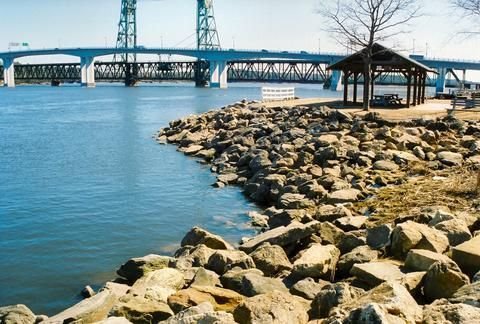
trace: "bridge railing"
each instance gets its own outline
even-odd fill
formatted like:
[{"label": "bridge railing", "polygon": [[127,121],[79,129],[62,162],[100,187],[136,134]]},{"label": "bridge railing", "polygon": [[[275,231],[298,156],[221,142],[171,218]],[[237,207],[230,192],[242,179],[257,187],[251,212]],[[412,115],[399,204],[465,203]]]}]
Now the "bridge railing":
[{"label": "bridge railing", "polygon": [[291,100],[295,99],[295,88],[289,87],[291,88],[280,88],[262,87],[262,100],[265,101],[276,101]]}]

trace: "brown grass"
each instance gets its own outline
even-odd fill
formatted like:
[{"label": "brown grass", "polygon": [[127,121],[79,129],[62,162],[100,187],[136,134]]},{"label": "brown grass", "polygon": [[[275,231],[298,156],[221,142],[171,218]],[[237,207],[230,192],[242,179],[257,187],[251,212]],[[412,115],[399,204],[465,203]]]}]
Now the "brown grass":
[{"label": "brown grass", "polygon": [[389,186],[381,189],[372,197],[362,202],[355,204],[354,208],[357,212],[366,210],[368,209],[371,216],[369,226],[387,223],[392,223],[396,218],[404,216],[414,216],[420,214],[423,208],[433,206],[444,206],[449,208],[453,212],[467,211],[472,209],[475,198],[479,197],[480,191],[480,172],[472,167],[459,167],[438,171],[431,171],[425,165],[419,164],[410,166],[405,179],[405,183],[395,186]]}]

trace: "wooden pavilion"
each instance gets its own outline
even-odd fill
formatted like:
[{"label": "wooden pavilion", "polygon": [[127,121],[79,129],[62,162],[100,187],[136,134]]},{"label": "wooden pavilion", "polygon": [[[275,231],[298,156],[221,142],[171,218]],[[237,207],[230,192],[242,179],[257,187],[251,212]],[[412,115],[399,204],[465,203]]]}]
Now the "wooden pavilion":
[{"label": "wooden pavilion", "polygon": [[[407,90],[406,107],[415,106],[425,103],[425,94],[427,73],[437,73],[436,71],[410,58],[385,47],[375,42],[373,48],[373,52],[371,68],[370,95],[372,100],[374,96],[374,92],[375,80],[379,78],[382,74],[391,73],[403,74],[407,81]],[[327,70],[339,70],[343,72],[344,98],[344,105],[348,104],[348,90],[349,80],[353,75],[353,103],[357,104],[357,92],[359,80],[364,73],[364,60],[366,48],[355,53],[328,67]]]}]

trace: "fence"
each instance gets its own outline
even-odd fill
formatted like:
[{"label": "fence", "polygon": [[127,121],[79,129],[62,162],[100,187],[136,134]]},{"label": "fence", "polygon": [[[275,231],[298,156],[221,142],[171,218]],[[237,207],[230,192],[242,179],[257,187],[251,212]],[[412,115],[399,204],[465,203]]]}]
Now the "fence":
[{"label": "fence", "polygon": [[271,88],[263,87],[262,90],[262,99],[265,101],[274,101],[291,100],[295,99],[295,88]]},{"label": "fence", "polygon": [[460,107],[463,108],[480,108],[480,93],[475,93],[475,92],[471,94],[471,98],[465,97],[457,97],[452,100],[452,105],[454,110],[455,109]]}]

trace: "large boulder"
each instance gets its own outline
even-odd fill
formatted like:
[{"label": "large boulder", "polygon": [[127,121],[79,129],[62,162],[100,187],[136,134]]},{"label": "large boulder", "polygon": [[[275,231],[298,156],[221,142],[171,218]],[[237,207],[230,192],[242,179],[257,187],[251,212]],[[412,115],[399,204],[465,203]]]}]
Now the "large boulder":
[{"label": "large boulder", "polygon": [[174,262],[174,259],[170,257],[151,254],[146,256],[138,258],[133,258],[129,260],[118,269],[117,272],[118,275],[128,280],[132,284],[138,279],[144,276],[149,272],[161,269],[168,267],[170,263]]},{"label": "large boulder", "polygon": [[283,248],[277,245],[270,245],[269,243],[265,243],[258,247],[255,251],[250,254],[257,268],[261,270],[265,275],[270,276],[275,276],[276,274],[285,270],[291,270],[292,266]]},{"label": "large boulder", "polygon": [[198,227],[194,227],[185,235],[181,242],[181,246],[196,246],[200,244],[203,244],[208,247],[212,249],[227,250],[234,250],[233,246],[217,235],[215,235],[205,230]]},{"label": "large boulder", "polygon": [[476,323],[480,323],[480,309],[469,305],[463,304],[451,304],[443,300],[439,300],[430,305],[425,306],[423,316],[423,323],[428,324],[446,323],[465,324]]},{"label": "large boulder", "polygon": [[363,294],[365,292],[363,290],[351,286],[347,283],[340,282],[340,283],[331,284],[324,287],[315,297],[312,303],[310,313],[310,318],[324,318],[328,317],[331,310],[335,307],[341,304],[352,302]]},{"label": "large boulder", "polygon": [[413,298],[406,288],[399,283],[395,282],[385,282],[362,295],[347,302],[340,304],[330,311],[330,316],[326,323],[332,323],[336,320],[340,323],[355,323],[346,320],[360,309],[363,309],[370,304],[374,304],[381,305],[383,312],[385,312],[399,318],[394,321],[378,321],[373,323],[419,323],[422,319],[422,309]]},{"label": "large boulder", "polygon": [[356,248],[352,250],[352,251],[341,256],[338,262],[337,267],[339,275],[343,276],[347,276],[350,272],[351,268],[356,264],[366,263],[374,261],[378,258],[379,251],[373,250],[368,246],[364,245]]},{"label": "large boulder", "polygon": [[216,312],[211,304],[207,302],[197,305],[178,313],[167,320],[161,322],[158,324],[195,324],[199,323],[206,324],[235,324],[233,317],[233,315],[225,312]]},{"label": "large boulder", "polygon": [[219,250],[210,257],[206,268],[210,270],[215,271],[217,274],[222,275],[230,269],[234,267],[239,267],[245,269],[251,268],[255,268],[255,264],[251,257],[246,254],[245,252],[237,250]]},{"label": "large boulder", "polygon": [[400,168],[399,167],[396,163],[390,161],[384,160],[378,160],[380,161],[376,161],[372,166],[374,170],[387,171],[396,171]]},{"label": "large boulder", "polygon": [[36,319],[35,315],[33,313],[29,308],[24,305],[18,304],[20,305],[14,305],[10,306],[0,307],[0,324],[34,324]]},{"label": "large boulder", "polygon": [[424,249],[439,253],[445,252],[449,246],[448,238],[441,232],[426,225],[417,223],[411,221],[407,221],[396,226],[392,233],[391,240],[391,249],[394,256],[402,258],[412,249]]},{"label": "large boulder", "polygon": [[[110,313],[111,316],[123,317],[134,323],[138,323],[145,324],[154,323],[165,320],[174,315],[174,314],[170,307],[164,302],[142,298],[140,297],[130,296],[130,298],[124,300],[114,306]],[[90,323],[89,321],[85,321],[85,323]]]},{"label": "large boulder", "polygon": [[375,261],[377,262],[372,262],[360,264],[354,264],[350,271],[351,275],[355,276],[359,280],[371,287],[377,286],[385,282],[392,281],[400,280],[405,275],[401,271],[399,266],[390,262],[384,261]]},{"label": "large boulder", "polygon": [[413,249],[408,252],[405,262],[405,268],[411,271],[427,271],[435,262],[440,261],[447,263],[450,262],[454,262],[448,256],[433,252],[432,251],[416,249]]},{"label": "large boulder", "polygon": [[291,294],[275,291],[270,293],[264,294],[249,298],[244,301],[235,309],[233,313],[235,321],[241,324],[264,324],[277,323],[300,324],[306,324],[309,318],[306,309],[306,305],[298,297],[290,295]]},{"label": "large boulder", "polygon": [[297,276],[303,278],[310,277],[314,278],[329,277],[333,275],[340,255],[340,250],[333,245],[322,245],[317,243],[312,245],[308,248],[300,252],[293,264],[293,269],[292,273]]},{"label": "large boulder", "polygon": [[453,303],[461,303],[470,305],[475,307],[480,308],[480,282],[475,282],[469,285],[466,285],[457,290],[449,300]]},{"label": "large boulder", "polygon": [[438,261],[431,266],[424,278],[424,284],[423,291],[426,298],[431,301],[442,298],[449,298],[463,286],[470,283],[469,277],[462,273],[456,264],[452,262],[446,262]]},{"label": "large boulder", "polygon": [[220,280],[218,275],[215,272],[207,270],[202,267],[200,267],[196,272],[191,284],[193,285],[202,286],[221,286]]},{"label": "large boulder", "polygon": [[203,267],[207,265],[209,259],[217,250],[212,249],[202,244],[194,247],[189,246],[181,248],[176,254],[176,260],[172,262],[172,266],[178,269],[188,269],[192,267]]},{"label": "large boulder", "polygon": [[345,231],[353,231],[358,230],[362,228],[364,228],[365,224],[368,219],[368,217],[364,216],[353,216],[349,217],[344,217],[337,219],[334,221],[334,225]]},{"label": "large boulder", "polygon": [[390,237],[392,232],[392,228],[389,224],[385,224],[372,227],[367,229],[367,244],[372,248],[378,250],[390,245]]},{"label": "large boulder", "polygon": [[442,151],[437,154],[437,159],[444,164],[448,165],[449,166],[461,166],[463,163],[463,158],[462,154],[458,153],[450,152],[446,151]]},{"label": "large boulder", "polygon": [[279,208],[290,209],[306,209],[313,208],[316,206],[315,205],[314,201],[310,200],[303,195],[302,194],[286,193],[279,198],[278,206]]},{"label": "large boulder", "polygon": [[306,224],[298,223],[300,222],[292,222],[291,225],[278,227],[260,234],[242,244],[239,249],[248,253],[254,251],[257,247],[266,242],[267,242],[273,245],[278,245],[282,247],[289,245],[310,236],[318,231],[321,225],[318,221],[313,221]]},{"label": "large boulder", "polygon": [[328,195],[327,201],[331,204],[339,204],[359,201],[359,200],[361,196],[361,191],[352,188],[350,189],[344,189],[335,191]]},{"label": "large boulder", "polygon": [[168,298],[168,304],[177,313],[193,306],[196,306],[206,302],[211,303],[216,311],[223,311],[230,312],[234,310],[240,302],[244,300],[245,297],[231,290],[217,287],[199,286],[192,286],[187,289],[180,290],[176,294],[172,295]]},{"label": "large boulder", "polygon": [[459,266],[463,271],[472,276],[480,270],[480,234],[470,240],[452,248],[452,258]]},{"label": "large boulder", "polygon": [[325,286],[331,284],[327,281],[320,280],[318,283],[312,278],[305,278],[295,283],[290,289],[290,293],[308,300],[313,300],[320,292]]},{"label": "large boulder", "polygon": [[108,289],[101,292],[90,298],[86,299],[54,316],[49,318],[49,322],[56,323],[61,323],[67,320],[70,322],[90,323],[105,320],[112,308],[118,300],[118,296]]},{"label": "large boulder", "polygon": [[435,227],[437,229],[444,233],[447,237],[451,246],[456,246],[470,240],[472,236],[467,225],[465,221],[460,219],[453,219],[438,223]]}]

